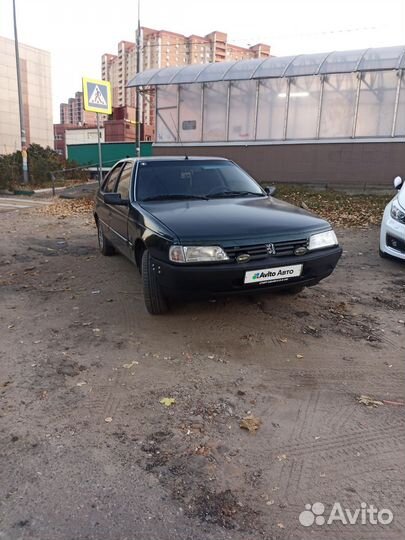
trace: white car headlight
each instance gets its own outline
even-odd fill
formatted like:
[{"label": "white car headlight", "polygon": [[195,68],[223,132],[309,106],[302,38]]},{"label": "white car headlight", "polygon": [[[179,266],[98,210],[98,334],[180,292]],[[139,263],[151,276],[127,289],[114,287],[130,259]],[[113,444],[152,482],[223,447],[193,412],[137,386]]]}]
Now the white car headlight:
[{"label": "white car headlight", "polygon": [[183,263],[206,262],[217,262],[229,260],[229,258],[223,249],[219,246],[171,246],[169,252],[169,258],[172,262]]},{"label": "white car headlight", "polygon": [[309,244],[308,246],[308,250],[312,250],[321,249],[338,245],[338,241],[335,233],[332,229],[324,232],[315,234],[310,236]]},{"label": "white car headlight", "polygon": [[405,211],[404,211],[396,200],[395,199],[392,203],[390,213],[391,217],[395,220],[401,223],[405,224]]}]

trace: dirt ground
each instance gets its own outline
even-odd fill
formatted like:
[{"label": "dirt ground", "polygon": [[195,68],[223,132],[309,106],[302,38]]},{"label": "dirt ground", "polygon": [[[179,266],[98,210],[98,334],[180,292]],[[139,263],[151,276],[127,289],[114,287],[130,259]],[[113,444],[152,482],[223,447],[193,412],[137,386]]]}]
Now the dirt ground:
[{"label": "dirt ground", "polygon": [[[239,297],[177,305],[168,316],[152,317],[144,310],[140,279],[134,266],[121,256],[106,258],[98,253],[95,228],[89,214],[67,217],[44,215],[35,209],[1,212],[0,277],[0,540],[71,540],[251,540],[255,539],[294,540],[401,540],[404,535],[405,432],[404,428],[405,292],[405,266],[378,257],[378,228],[338,230],[345,253],[335,273],[327,280],[295,297],[282,295]],[[305,506],[317,502],[325,504],[325,517],[335,502],[354,511],[362,502],[392,511],[395,519],[388,525],[334,523],[304,527],[298,519]],[[240,428],[240,423],[247,415],[258,419],[256,432]],[[357,401],[361,394],[378,401],[371,407]],[[159,402],[164,397],[176,400],[169,407]]]}]

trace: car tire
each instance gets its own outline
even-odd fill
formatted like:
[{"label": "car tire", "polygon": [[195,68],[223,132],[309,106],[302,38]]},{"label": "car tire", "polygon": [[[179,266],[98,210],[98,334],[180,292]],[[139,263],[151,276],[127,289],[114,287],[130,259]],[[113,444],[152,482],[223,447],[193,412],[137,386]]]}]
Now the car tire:
[{"label": "car tire", "polygon": [[145,305],[148,312],[153,315],[158,315],[166,313],[168,310],[168,305],[167,300],[162,293],[159,285],[155,268],[148,250],[145,250],[142,257],[142,276],[144,299]]},{"label": "car tire", "polygon": [[294,285],[296,286],[291,286],[286,288],[282,290],[283,293],[289,295],[296,295],[302,292],[305,288],[305,286],[299,285]]},{"label": "car tire", "polygon": [[97,220],[98,241],[100,252],[105,256],[109,256],[114,255],[115,251],[114,247],[109,240],[105,237],[101,223]]}]

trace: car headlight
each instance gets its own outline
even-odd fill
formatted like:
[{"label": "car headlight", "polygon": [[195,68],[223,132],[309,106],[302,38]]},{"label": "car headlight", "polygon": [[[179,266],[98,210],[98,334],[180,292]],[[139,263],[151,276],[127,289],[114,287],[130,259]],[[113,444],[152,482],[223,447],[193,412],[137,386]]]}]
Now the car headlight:
[{"label": "car headlight", "polygon": [[335,232],[332,230],[327,231],[311,235],[309,241],[308,250],[313,250],[325,248],[334,246],[339,244]]},{"label": "car headlight", "polygon": [[399,204],[395,199],[392,203],[390,213],[391,217],[395,220],[401,223],[405,224],[405,212],[400,206]]},{"label": "car headlight", "polygon": [[172,262],[181,263],[210,262],[217,262],[229,260],[229,258],[223,249],[219,246],[171,246],[169,252],[169,258]]}]

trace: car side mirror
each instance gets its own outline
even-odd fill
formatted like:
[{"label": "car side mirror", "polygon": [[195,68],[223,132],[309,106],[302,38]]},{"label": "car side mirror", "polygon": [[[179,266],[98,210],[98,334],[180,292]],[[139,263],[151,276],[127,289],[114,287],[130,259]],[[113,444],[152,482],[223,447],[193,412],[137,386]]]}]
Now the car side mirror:
[{"label": "car side mirror", "polygon": [[128,199],[122,199],[120,193],[104,193],[103,196],[104,203],[112,205],[119,205],[126,206],[130,203]]},{"label": "car side mirror", "polygon": [[266,186],[265,185],[264,190],[268,196],[274,196],[274,195],[276,192],[276,187],[274,186]]},{"label": "car side mirror", "polygon": [[400,190],[402,188],[403,184],[403,180],[400,176],[396,176],[394,180],[394,188],[398,190]]}]

